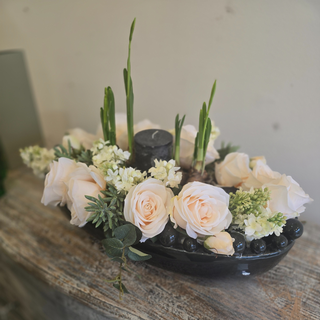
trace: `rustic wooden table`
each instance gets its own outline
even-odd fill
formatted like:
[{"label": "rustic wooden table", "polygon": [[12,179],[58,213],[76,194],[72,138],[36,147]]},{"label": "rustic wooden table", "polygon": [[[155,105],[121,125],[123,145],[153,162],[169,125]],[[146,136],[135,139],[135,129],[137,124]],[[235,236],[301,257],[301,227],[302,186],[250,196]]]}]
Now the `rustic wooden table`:
[{"label": "rustic wooden table", "polygon": [[293,248],[282,262],[272,270],[260,276],[253,277],[205,279],[182,275],[160,269],[144,263],[131,263],[131,268],[141,276],[140,280],[134,275],[125,276],[126,284],[131,293],[120,301],[116,290],[104,280],[114,277],[117,272],[117,265],[110,262],[101,249],[100,244],[89,236],[84,230],[71,225],[58,208],[44,207],[40,202],[44,183],[35,177],[29,170],[21,169],[10,173],[7,182],[7,194],[0,199],[0,319],[60,319],[92,319],[96,320],[109,319],[271,319],[320,319],[320,259],[319,255],[320,237],[320,226],[307,224],[302,238],[297,241]]}]

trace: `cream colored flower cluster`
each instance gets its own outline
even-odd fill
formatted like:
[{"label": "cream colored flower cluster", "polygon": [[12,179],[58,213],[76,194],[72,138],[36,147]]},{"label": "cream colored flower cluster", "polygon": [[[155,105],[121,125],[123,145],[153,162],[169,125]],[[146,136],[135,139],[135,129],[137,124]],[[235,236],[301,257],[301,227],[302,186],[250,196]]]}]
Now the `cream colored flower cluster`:
[{"label": "cream colored flower cluster", "polygon": [[179,167],[175,167],[175,160],[165,161],[159,160],[161,161],[155,160],[155,167],[149,168],[149,172],[153,178],[163,181],[164,184],[169,187],[174,188],[178,187],[179,183],[180,183],[182,178],[182,173],[180,172],[176,172],[180,169]]},{"label": "cream colored flower cluster", "polygon": [[24,164],[31,168],[36,176],[43,178],[45,175],[49,170],[50,163],[54,160],[55,156],[54,155],[54,150],[52,149],[49,150],[45,148],[42,148],[38,146],[31,146],[23,149],[20,149],[20,154]]},{"label": "cream colored flower cluster", "polygon": [[129,151],[124,151],[116,146],[110,146],[108,142],[100,139],[93,143],[93,146],[91,150],[93,152],[93,156],[92,160],[94,165],[101,170],[104,175],[108,175],[108,170],[112,169],[115,170],[120,166],[127,160],[129,159],[130,155]]},{"label": "cream colored flower cluster", "polygon": [[142,182],[145,178],[147,174],[146,172],[142,172],[131,167],[127,168],[123,168],[119,167],[121,168],[112,169],[108,169],[105,178],[106,181],[111,184],[114,185],[118,192],[129,192],[132,187]]},{"label": "cream colored flower cluster", "polygon": [[280,213],[273,212],[268,208],[264,208],[262,212],[259,216],[256,216],[252,213],[248,215],[246,219],[243,220],[246,240],[249,241],[256,239],[261,239],[259,238],[265,237],[274,233],[278,237],[282,231],[282,226],[285,222],[285,219],[283,219],[282,223],[276,224],[278,223],[273,222],[273,219],[278,217]]}]

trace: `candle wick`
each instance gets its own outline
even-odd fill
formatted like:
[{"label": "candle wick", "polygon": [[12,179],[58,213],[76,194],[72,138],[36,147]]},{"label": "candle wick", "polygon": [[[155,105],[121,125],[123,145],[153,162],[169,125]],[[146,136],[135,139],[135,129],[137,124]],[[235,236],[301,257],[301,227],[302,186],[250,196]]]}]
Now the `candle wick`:
[{"label": "candle wick", "polygon": [[155,131],[152,135],[152,139],[154,139],[154,135],[158,133],[160,131]]}]

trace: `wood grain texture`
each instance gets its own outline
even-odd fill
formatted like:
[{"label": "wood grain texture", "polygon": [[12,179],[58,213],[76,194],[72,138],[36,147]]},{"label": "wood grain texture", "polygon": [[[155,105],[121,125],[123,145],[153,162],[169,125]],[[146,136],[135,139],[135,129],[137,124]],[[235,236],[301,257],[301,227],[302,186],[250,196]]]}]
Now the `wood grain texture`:
[{"label": "wood grain texture", "polygon": [[[7,260],[11,260],[30,275],[55,292],[54,297],[61,296],[60,300],[75,301],[74,303],[61,302],[65,307],[69,305],[77,315],[77,319],[89,319],[85,312],[78,311],[86,307],[92,314],[92,319],[183,319],[187,320],[206,319],[320,319],[320,226],[307,223],[303,237],[298,240],[287,256],[277,267],[262,275],[254,277],[232,278],[214,278],[208,279],[176,274],[144,263],[130,263],[130,267],[143,278],[139,280],[134,274],[125,275],[125,283],[131,294],[125,296],[123,300],[119,302],[117,291],[109,284],[104,281],[116,276],[118,265],[109,261],[98,242],[80,228],[71,225],[59,209],[43,206],[40,202],[43,189],[43,182],[34,177],[31,172],[25,169],[10,172],[7,184],[7,193],[0,201],[0,248]],[[0,295],[12,285],[0,286]],[[54,310],[44,319],[56,319]],[[11,271],[7,283],[15,281]],[[30,297],[38,293],[30,291]],[[64,319],[73,319],[66,315]],[[52,299],[48,294],[45,299]]]}]

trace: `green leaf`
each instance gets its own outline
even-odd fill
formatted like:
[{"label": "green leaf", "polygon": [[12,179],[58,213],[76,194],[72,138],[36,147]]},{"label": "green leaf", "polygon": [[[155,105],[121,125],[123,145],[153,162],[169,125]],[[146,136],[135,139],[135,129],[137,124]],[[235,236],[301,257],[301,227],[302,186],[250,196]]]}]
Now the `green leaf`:
[{"label": "green leaf", "polygon": [[117,239],[122,240],[123,244],[125,247],[130,246],[135,243],[136,239],[136,233],[135,226],[131,224],[126,224],[119,227],[118,227],[114,230],[114,234]]},{"label": "green leaf", "polygon": [[121,257],[123,252],[122,251],[124,246],[122,242],[118,239],[113,238],[109,238],[101,241],[105,249],[106,253],[113,257]]},{"label": "green leaf", "polygon": [[121,292],[125,293],[129,294],[129,292],[125,286],[124,284],[121,284],[122,291],[121,291],[120,286],[118,283],[114,283],[113,286],[114,287]]},{"label": "green leaf", "polygon": [[135,261],[143,261],[147,260],[151,258],[151,255],[146,254],[132,247],[129,247],[128,257],[132,260]]}]

